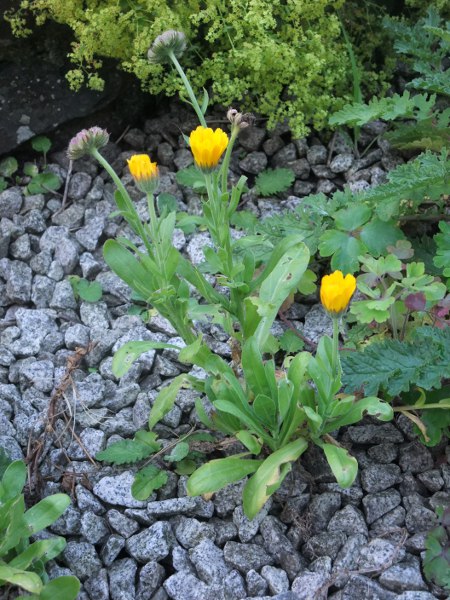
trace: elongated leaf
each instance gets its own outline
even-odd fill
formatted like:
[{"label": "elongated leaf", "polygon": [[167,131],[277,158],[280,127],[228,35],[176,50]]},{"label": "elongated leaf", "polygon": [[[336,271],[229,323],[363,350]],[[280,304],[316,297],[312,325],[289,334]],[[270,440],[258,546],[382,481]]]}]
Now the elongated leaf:
[{"label": "elongated leaf", "polygon": [[272,430],[276,427],[276,407],[275,402],[272,398],[268,396],[263,394],[259,394],[255,399],[253,403],[253,409],[255,414],[266,427]]},{"label": "elongated leaf", "polygon": [[119,465],[129,463],[134,463],[148,457],[155,452],[154,448],[141,442],[134,440],[121,440],[114,443],[104,450],[99,452],[95,456],[96,460],[108,462]]},{"label": "elongated leaf", "polygon": [[21,493],[26,481],[27,472],[25,464],[23,461],[14,461],[7,467],[0,484],[0,501],[3,503],[17,496]]},{"label": "elongated leaf", "polygon": [[40,600],[75,600],[78,595],[80,588],[80,582],[75,576],[61,576],[51,581],[45,585],[40,594]]},{"label": "elongated leaf", "polygon": [[115,376],[119,378],[125,375],[131,367],[134,362],[144,353],[153,349],[179,349],[179,347],[174,345],[160,342],[144,341],[134,341],[124,344],[115,354],[112,363],[112,371]]},{"label": "elongated leaf", "polygon": [[270,389],[267,382],[261,352],[258,347],[257,341],[255,337],[252,337],[245,342],[242,351],[242,356],[241,361],[244,374],[245,380],[251,391],[254,397],[261,394],[271,395]]},{"label": "elongated leaf", "polygon": [[38,532],[47,527],[59,518],[70,504],[71,501],[69,496],[65,494],[55,494],[45,498],[25,512],[24,519],[28,526],[30,535]]},{"label": "elongated leaf", "polygon": [[20,554],[9,562],[9,566],[18,569],[26,569],[34,561],[45,558],[45,562],[51,560],[60,554],[66,545],[66,540],[62,537],[56,537],[38,541],[33,543]]},{"label": "elongated leaf", "polygon": [[192,474],[187,483],[187,491],[190,496],[194,496],[218,491],[227,485],[238,481],[250,474],[256,471],[263,461],[247,459],[239,457],[230,457],[213,460],[203,465]]},{"label": "elongated leaf", "polygon": [[377,418],[382,421],[390,421],[393,417],[393,409],[389,404],[376,397],[366,397],[354,403],[347,413],[339,418],[328,423],[324,429],[324,432],[329,432],[345,425],[348,425],[359,422],[366,413]]},{"label": "elongated leaf", "polygon": [[103,250],[105,261],[112,270],[135,291],[148,297],[155,291],[151,273],[138,261],[134,255],[116,240],[107,240],[104,245]]},{"label": "elongated leaf", "polygon": [[342,488],[348,488],[354,483],[358,470],[358,462],[354,457],[350,456],[347,450],[331,444],[325,443],[321,445],[331,469],[337,481]]},{"label": "elongated leaf", "polygon": [[262,448],[262,446],[255,436],[251,434],[247,430],[243,430],[236,433],[236,438],[253,454],[258,455]]},{"label": "elongated leaf", "polygon": [[148,425],[151,430],[173,407],[175,400],[180,389],[188,384],[189,380],[185,375],[179,375],[170,382],[172,383],[161,389],[153,405],[150,413]]},{"label": "elongated leaf", "polygon": [[307,441],[302,438],[298,438],[272,454],[264,461],[253,476],[249,479],[244,488],[243,493],[243,508],[246,515],[249,519],[253,519],[261,509],[272,493],[278,489],[291,467],[290,463],[296,460],[306,449],[308,445]]},{"label": "elongated leaf", "polygon": [[29,572],[13,568],[7,565],[0,564],[0,579],[9,583],[20,587],[33,594],[38,594],[41,590],[43,586],[41,579],[36,573]]},{"label": "elongated leaf", "polygon": [[152,465],[149,465],[136,473],[134,481],[131,488],[132,494],[135,499],[142,501],[146,500],[154,491],[161,488],[168,481],[168,473]]}]

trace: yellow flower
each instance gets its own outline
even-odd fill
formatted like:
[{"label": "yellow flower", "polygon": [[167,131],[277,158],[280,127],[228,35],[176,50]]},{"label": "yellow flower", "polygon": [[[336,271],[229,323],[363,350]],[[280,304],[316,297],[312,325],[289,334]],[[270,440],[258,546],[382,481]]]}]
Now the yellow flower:
[{"label": "yellow flower", "polygon": [[321,282],[320,295],[321,301],[324,307],[331,316],[336,317],[343,313],[347,307],[356,288],[356,280],[353,275],[348,274],[344,277],[342,272],[338,270],[330,274],[323,277]]},{"label": "yellow flower", "polygon": [[194,157],[196,165],[201,169],[205,171],[210,171],[216,168],[222,155],[228,144],[228,136],[223,130],[219,128],[214,131],[210,128],[206,128],[202,126],[198,126],[190,135],[190,147]]},{"label": "yellow flower", "polygon": [[129,169],[138,189],[145,193],[150,194],[154,193],[159,183],[159,171],[156,163],[152,163],[150,157],[144,153],[139,155],[134,155],[127,161],[128,163]]}]

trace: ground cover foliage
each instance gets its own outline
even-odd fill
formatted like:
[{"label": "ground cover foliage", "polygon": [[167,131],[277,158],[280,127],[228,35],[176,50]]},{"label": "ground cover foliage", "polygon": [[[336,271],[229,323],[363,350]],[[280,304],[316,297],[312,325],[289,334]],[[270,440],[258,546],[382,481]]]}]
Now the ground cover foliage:
[{"label": "ground cover foliage", "polygon": [[[160,457],[167,470],[148,463],[138,471],[131,490],[135,499],[144,500],[166,483],[169,469],[190,477],[187,488],[191,495],[214,493],[226,485],[248,477],[243,492],[243,509],[249,518],[255,517],[311,442],[320,447],[341,487],[350,487],[359,469],[356,459],[332,437],[334,430],[359,422],[366,413],[386,422],[397,412],[411,419],[426,445],[434,445],[450,433],[449,336],[450,296],[448,194],[450,175],[448,109],[437,101],[448,95],[442,64],[449,32],[434,11],[412,28],[405,25],[389,26],[398,41],[395,49],[407,55],[413,52],[404,40],[415,35],[429,50],[438,38],[442,53],[434,53],[432,69],[424,68],[413,55],[412,69],[420,75],[411,81],[411,88],[426,90],[350,104],[331,117],[330,124],[353,128],[353,140],[362,156],[368,150],[359,144],[359,127],[375,119],[398,123],[385,135],[388,142],[402,149],[425,151],[389,173],[388,182],[360,193],[336,192],[331,199],[322,194],[304,198],[295,211],[260,222],[249,213],[237,211],[246,182],[243,177],[230,189],[227,180],[228,148],[219,171],[220,153],[206,133],[207,159],[194,155],[198,167],[177,175],[183,184],[192,186],[203,195],[203,214],[191,220],[175,211],[176,202],[167,195],[155,204],[158,175],[154,167],[132,172],[137,186],[148,198],[148,219],[142,221],[121,181],[101,154],[102,143],[92,142],[92,130],[76,141],[71,152],[82,150],[96,157],[117,184],[115,216],[123,216],[137,238],[106,241],[104,255],[108,266],[133,289],[137,301],[157,309],[174,327],[185,342],[178,360],[204,369],[206,380],[183,373],[161,390],[152,407],[147,429],[138,430],[132,440],[122,440],[99,453],[95,458],[118,465],[140,463],[150,457]],[[270,331],[285,302],[316,291],[315,280],[331,268],[354,280],[359,293],[350,306],[345,324],[340,322],[353,294],[344,297],[343,309],[335,310],[328,300],[322,283],[322,303],[333,319],[334,337],[322,336],[314,353],[303,351],[304,340],[278,339]],[[191,432],[167,450],[153,429],[173,407],[180,390],[189,387],[205,394],[195,405],[206,432]],[[427,544],[426,574],[440,585],[448,586],[448,514],[441,510],[442,525],[432,533]],[[205,262],[199,267],[189,263],[172,245],[172,232],[177,224],[181,229],[208,228],[216,248],[205,251]],[[0,578],[48,598],[37,579],[14,570],[33,564],[45,582],[40,547],[35,546],[37,561],[24,544],[7,568],[0,559]],[[202,319],[219,325],[232,338],[233,362],[229,364],[211,351],[194,325]],[[178,350],[177,346],[152,342],[130,342],[115,354],[112,369],[120,378],[146,350],[158,348]],[[206,461],[201,444],[214,442],[216,431],[240,442],[242,453]],[[21,482],[25,466],[15,462],[6,469],[0,490],[0,510],[9,511],[12,496],[23,513],[22,488],[5,493],[11,470],[17,470]],[[289,173],[266,172],[256,183],[261,195],[279,193],[293,181]],[[207,93],[200,108],[189,85],[185,86],[187,96],[202,124],[208,107]],[[241,113],[230,114],[231,130],[229,152],[245,120]],[[78,279],[70,281],[77,293],[95,302],[101,290],[91,290]],[[15,174],[17,165],[10,161],[1,168],[5,180]],[[410,223],[425,223],[420,237],[411,234]],[[230,223],[242,230],[244,237],[232,239]],[[21,531],[14,512],[12,531]],[[56,541],[51,556],[62,549]],[[332,295],[339,296],[343,289],[333,290]],[[46,152],[46,142],[36,147]],[[415,126],[406,132],[411,119]]]}]

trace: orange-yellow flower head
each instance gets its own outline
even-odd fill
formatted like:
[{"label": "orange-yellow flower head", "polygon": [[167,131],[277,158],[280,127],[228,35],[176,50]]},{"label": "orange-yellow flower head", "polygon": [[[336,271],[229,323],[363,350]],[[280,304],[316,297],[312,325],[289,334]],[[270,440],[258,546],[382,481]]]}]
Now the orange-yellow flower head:
[{"label": "orange-yellow flower head", "polygon": [[323,277],[321,282],[320,295],[321,301],[324,307],[332,317],[336,317],[342,314],[347,307],[356,288],[356,280],[353,275],[348,274],[344,277],[342,272],[338,270],[330,274]]},{"label": "orange-yellow flower head", "polygon": [[128,163],[129,169],[138,189],[145,193],[150,194],[154,193],[159,183],[159,171],[156,163],[152,163],[150,157],[144,153],[139,155],[134,155],[127,161]]},{"label": "orange-yellow flower head", "polygon": [[202,126],[198,126],[190,135],[189,139],[190,143],[190,147],[193,154],[196,165],[201,169],[206,172],[214,170],[216,168],[223,153],[227,147],[229,139],[227,135],[223,130],[219,128],[213,131],[211,128],[206,128]]}]

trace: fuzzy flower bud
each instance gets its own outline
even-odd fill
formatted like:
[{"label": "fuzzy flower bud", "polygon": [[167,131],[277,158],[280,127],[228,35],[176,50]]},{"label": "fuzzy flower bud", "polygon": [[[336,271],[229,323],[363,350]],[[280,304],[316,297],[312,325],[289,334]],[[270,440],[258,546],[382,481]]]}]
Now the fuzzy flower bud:
[{"label": "fuzzy flower bud", "polygon": [[182,55],[186,48],[186,39],[184,33],[173,30],[167,30],[156,38],[148,52],[148,59],[151,63],[162,64],[171,63],[170,55],[173,54],[178,58]]},{"label": "fuzzy flower bud", "polygon": [[150,157],[144,153],[140,155],[134,155],[127,161],[131,175],[132,175],[136,185],[141,192],[148,194],[153,194],[157,188],[159,183],[159,170],[156,163],[152,163]]},{"label": "fuzzy flower bud", "polygon": [[227,147],[228,143],[228,136],[223,130],[219,128],[213,131],[211,128],[207,128],[199,125],[195,130],[191,132],[189,139],[191,151],[192,151],[196,165],[202,170],[206,172],[210,172],[216,168],[223,153]]},{"label": "fuzzy flower bud", "polygon": [[237,111],[236,109],[230,108],[227,113],[227,119],[229,120],[233,127],[237,127],[239,129],[243,129],[254,124],[254,116],[250,113],[246,113],[244,114]]},{"label": "fuzzy flower bud", "polygon": [[330,274],[323,277],[321,282],[320,295],[322,304],[331,317],[339,317],[346,309],[356,288],[356,280],[353,275],[348,274],[344,277],[342,272],[338,270]]},{"label": "fuzzy flower bud", "polygon": [[72,138],[69,144],[67,154],[70,160],[75,160],[87,155],[91,154],[93,150],[97,150],[107,145],[109,138],[108,132],[100,127],[95,126],[88,129],[84,129],[77,134],[76,136]]}]

